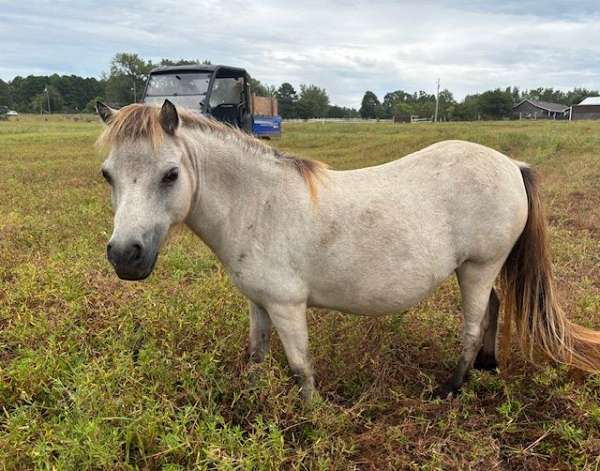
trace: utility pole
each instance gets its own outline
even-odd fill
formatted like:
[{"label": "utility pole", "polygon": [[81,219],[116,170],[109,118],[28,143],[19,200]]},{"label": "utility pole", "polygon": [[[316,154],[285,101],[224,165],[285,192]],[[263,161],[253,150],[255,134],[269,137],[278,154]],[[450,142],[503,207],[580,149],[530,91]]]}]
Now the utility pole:
[{"label": "utility pole", "polygon": [[440,80],[438,77],[437,81],[436,100],[435,109],[434,122],[438,122],[439,101],[440,81]]},{"label": "utility pole", "polygon": [[50,100],[49,93],[47,85],[44,90],[45,94],[46,92],[47,98],[48,110],[48,114],[52,113],[51,112]]}]

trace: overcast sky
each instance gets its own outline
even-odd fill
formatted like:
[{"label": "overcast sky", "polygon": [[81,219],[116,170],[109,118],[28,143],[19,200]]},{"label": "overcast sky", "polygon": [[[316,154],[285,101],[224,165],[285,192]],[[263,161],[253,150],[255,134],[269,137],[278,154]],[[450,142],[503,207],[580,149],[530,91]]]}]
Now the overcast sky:
[{"label": "overcast sky", "polygon": [[110,59],[117,52],[135,52],[144,58],[157,60],[163,57],[197,59],[245,67],[251,75],[270,85],[288,81],[296,87],[301,83],[314,83],[326,89],[333,103],[357,107],[365,90],[372,90],[381,98],[386,92],[398,89],[434,91],[436,78],[459,99],[466,94],[509,85],[531,88],[543,86],[567,89],[574,87],[600,88],[600,0],[472,0],[468,1],[312,0],[202,0],[72,1],[0,0],[0,78],[7,80],[19,75],[59,73],[98,77],[109,68]]}]

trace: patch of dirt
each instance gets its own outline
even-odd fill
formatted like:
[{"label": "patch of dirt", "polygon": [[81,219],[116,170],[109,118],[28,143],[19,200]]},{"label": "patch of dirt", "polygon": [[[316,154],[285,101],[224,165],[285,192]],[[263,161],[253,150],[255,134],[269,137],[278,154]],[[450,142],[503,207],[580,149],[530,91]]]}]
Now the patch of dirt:
[{"label": "patch of dirt", "polygon": [[553,223],[557,223],[565,226],[570,229],[587,231],[592,238],[600,240],[600,192],[592,190],[584,193],[580,191],[575,191],[570,193],[558,201],[559,205],[557,208],[563,217],[555,215],[549,219]]}]

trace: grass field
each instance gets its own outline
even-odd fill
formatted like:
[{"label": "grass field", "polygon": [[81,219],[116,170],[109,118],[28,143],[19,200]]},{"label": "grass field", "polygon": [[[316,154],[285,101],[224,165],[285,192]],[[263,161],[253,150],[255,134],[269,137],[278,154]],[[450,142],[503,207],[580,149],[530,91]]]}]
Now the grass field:
[{"label": "grass field", "polygon": [[[430,391],[450,374],[460,350],[460,303],[455,282],[450,280],[432,297],[409,312],[373,319],[313,310],[309,320],[317,383],[324,401],[305,409],[290,378],[281,345],[275,337],[271,356],[252,383],[247,365],[247,306],[211,253],[185,229],[178,231],[160,257],[155,273],[144,283],[120,282],[105,259],[105,244],[112,230],[108,188],[98,173],[102,159],[92,145],[102,126],[94,120],[24,118],[0,124],[0,469],[259,469],[600,469],[600,375],[585,377],[560,367],[535,368],[525,363],[515,346],[510,366],[498,374],[474,373],[461,396],[449,402],[428,400]],[[274,144],[297,155],[321,159],[339,170],[383,163],[442,139],[457,138],[480,142],[536,166],[542,173],[560,294],[569,316],[582,324],[600,329],[600,122],[425,124],[295,124],[286,126],[284,138]]]}]

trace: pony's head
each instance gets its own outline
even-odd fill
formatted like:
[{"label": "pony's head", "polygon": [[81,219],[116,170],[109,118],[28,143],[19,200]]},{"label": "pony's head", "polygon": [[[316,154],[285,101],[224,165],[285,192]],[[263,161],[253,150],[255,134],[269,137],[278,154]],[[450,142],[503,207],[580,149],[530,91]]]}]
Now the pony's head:
[{"label": "pony's head", "polygon": [[161,109],[137,104],[129,105],[117,111],[101,103],[97,102],[97,112],[107,126],[97,142],[108,150],[108,155],[102,166],[102,174],[112,188],[112,203],[114,214],[114,229],[107,246],[108,259],[121,279],[130,280],[142,280],[152,272],[161,246],[170,228],[184,220],[189,212],[192,198],[193,176],[182,147],[178,142],[177,133],[180,123],[180,118],[174,105],[166,100]]}]

